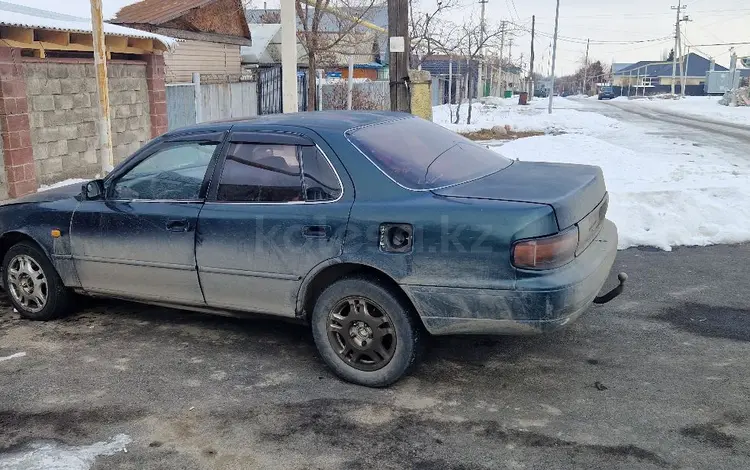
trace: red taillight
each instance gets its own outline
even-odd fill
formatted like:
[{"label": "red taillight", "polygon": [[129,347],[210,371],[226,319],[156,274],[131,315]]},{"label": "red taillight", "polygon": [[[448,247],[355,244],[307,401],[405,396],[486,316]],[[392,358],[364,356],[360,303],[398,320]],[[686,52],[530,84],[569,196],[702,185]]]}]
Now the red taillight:
[{"label": "red taillight", "polygon": [[578,244],[578,227],[575,226],[570,229],[552,236],[532,239],[521,240],[513,245],[511,253],[511,262],[515,267],[525,269],[552,269],[563,265],[569,262],[574,258]]}]

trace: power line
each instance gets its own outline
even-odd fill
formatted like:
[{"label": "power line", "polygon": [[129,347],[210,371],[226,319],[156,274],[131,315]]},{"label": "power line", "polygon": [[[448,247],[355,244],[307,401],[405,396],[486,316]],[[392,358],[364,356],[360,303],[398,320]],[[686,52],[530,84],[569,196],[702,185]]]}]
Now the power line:
[{"label": "power line", "polygon": [[511,3],[516,16],[518,19],[520,23],[521,19],[520,21],[520,15],[519,15],[517,10],[516,7],[515,2],[514,0],[510,0]]},{"label": "power line", "polygon": [[[632,19],[653,18],[656,16],[662,16],[671,15],[671,13],[663,12],[660,13],[656,12],[651,14],[612,14],[590,15],[577,15],[570,20],[581,19],[612,18],[623,19],[634,18]],[[737,16],[738,12],[750,11],[747,7],[743,9],[733,9],[730,11],[702,10],[693,10],[693,13],[699,14],[703,18],[708,17]]]},{"label": "power line", "polygon": [[693,46],[696,47],[705,47],[724,46],[747,45],[750,45],[750,42],[728,42],[726,43],[701,44],[695,45]]}]

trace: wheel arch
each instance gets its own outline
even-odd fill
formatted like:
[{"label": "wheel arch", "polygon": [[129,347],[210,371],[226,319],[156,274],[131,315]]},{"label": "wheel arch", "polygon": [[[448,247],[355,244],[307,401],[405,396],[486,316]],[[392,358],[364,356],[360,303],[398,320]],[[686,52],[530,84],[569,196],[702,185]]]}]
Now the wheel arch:
[{"label": "wheel arch", "polygon": [[304,280],[298,293],[296,305],[296,315],[308,322],[315,303],[320,294],[326,287],[339,280],[347,277],[360,276],[375,279],[394,290],[419,318],[419,322],[422,323],[421,315],[409,293],[394,279],[384,271],[372,266],[356,262],[348,262],[329,260],[316,267]]},{"label": "wheel arch", "polygon": [[54,263],[48,252],[43,245],[26,232],[15,230],[14,230],[3,233],[0,237],[0,263],[4,260],[5,256],[12,246],[20,242],[24,241],[32,243],[37,248],[46,256],[48,261],[54,266]]}]

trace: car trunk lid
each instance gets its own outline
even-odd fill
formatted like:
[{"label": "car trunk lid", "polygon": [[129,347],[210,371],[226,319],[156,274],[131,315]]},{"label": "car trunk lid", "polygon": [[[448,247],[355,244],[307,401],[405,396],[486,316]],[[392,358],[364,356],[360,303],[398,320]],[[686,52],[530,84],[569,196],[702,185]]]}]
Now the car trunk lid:
[{"label": "car trunk lid", "polygon": [[486,199],[545,204],[551,206],[554,210],[560,231],[578,222],[599,205],[607,193],[601,168],[595,166],[540,162],[524,162],[516,161],[507,168],[487,176],[461,184],[433,190],[434,193],[446,197]]}]

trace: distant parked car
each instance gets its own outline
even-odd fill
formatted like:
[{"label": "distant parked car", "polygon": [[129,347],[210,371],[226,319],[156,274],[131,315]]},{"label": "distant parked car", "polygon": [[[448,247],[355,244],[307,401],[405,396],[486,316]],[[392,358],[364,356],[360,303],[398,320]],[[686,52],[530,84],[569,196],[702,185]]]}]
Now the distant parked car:
[{"label": "distant parked car", "polygon": [[603,86],[605,87],[601,87],[598,97],[599,100],[608,99],[613,99],[615,98],[615,94],[613,88],[610,86]]},{"label": "distant parked car", "polygon": [[599,167],[509,160],[442,127],[410,115],[381,112],[315,112],[204,124],[170,132],[152,141],[121,164],[104,179],[30,195],[0,206],[0,252],[3,285],[17,311],[26,319],[47,320],[65,315],[73,306],[73,293],[122,298],[170,307],[242,316],[254,312],[295,319],[309,324],[322,359],[342,379],[368,386],[385,386],[399,379],[415,362],[427,334],[536,334],[568,325],[594,303],[606,303],[622,291],[622,283],[603,297],[596,297],[607,278],[616,255],[617,230],[605,217],[609,200]]}]

